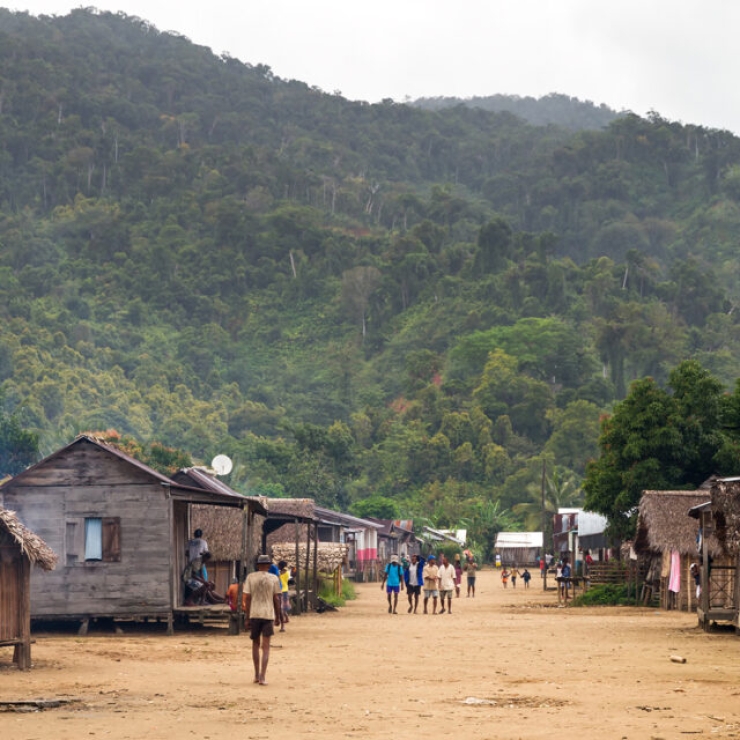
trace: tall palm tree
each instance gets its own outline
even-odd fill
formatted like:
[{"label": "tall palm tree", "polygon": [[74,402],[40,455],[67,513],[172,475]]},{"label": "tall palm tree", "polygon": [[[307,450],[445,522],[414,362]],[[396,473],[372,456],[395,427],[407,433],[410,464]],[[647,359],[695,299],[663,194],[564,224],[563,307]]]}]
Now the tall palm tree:
[{"label": "tall palm tree", "polygon": [[523,517],[525,530],[538,531],[545,527],[543,534],[543,545],[547,550],[552,541],[552,518],[561,508],[577,508],[582,505],[584,496],[580,478],[571,470],[562,466],[555,466],[550,474],[545,474],[544,489],[544,503],[541,486],[531,483],[525,489],[529,500],[512,506],[512,513]]}]

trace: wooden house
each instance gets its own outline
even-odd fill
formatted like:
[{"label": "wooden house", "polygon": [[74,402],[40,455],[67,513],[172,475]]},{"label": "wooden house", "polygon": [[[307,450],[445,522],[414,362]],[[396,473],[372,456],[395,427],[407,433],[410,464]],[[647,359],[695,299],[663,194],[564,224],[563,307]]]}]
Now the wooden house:
[{"label": "wooden house", "polygon": [[372,556],[377,554],[378,533],[383,527],[377,520],[361,518],[344,513],[316,506],[314,511],[318,524],[319,553],[321,553],[322,544],[327,553],[333,551],[327,543],[340,543],[345,546],[346,556],[342,565],[343,576],[361,580],[373,580],[376,575],[376,558]]},{"label": "wooden house", "polygon": [[73,619],[82,621],[81,632],[85,632],[90,618],[140,619],[151,618],[166,620],[171,633],[176,612],[184,612],[182,574],[185,564],[185,550],[190,530],[190,506],[200,504],[242,508],[251,506],[249,500],[237,495],[215,492],[178,484],[112,446],[84,434],[0,487],[0,504],[17,512],[18,518],[41,537],[60,557],[59,567],[41,579],[32,574],[31,615],[38,619]]},{"label": "wooden house", "polygon": [[[213,582],[217,593],[224,594],[233,579],[239,577],[238,564],[244,558],[249,569],[262,549],[262,533],[267,511],[259,497],[242,497],[249,502],[249,507],[243,510],[232,507],[217,507],[201,504],[192,504],[190,520],[189,533],[201,528],[208,545],[211,558],[207,564],[208,579]],[[191,467],[179,471],[171,477],[176,483],[230,496],[240,495],[209,471],[203,468]],[[244,516],[245,511],[250,518],[245,527]]]},{"label": "wooden house", "polygon": [[[699,529],[698,521],[688,516],[691,509],[706,502],[708,498],[708,492],[703,490],[693,491],[644,491],[639,504],[636,535],[633,546],[640,562],[640,569],[644,574],[645,586],[655,595],[659,595],[661,608],[691,611],[697,607],[694,581],[690,573],[692,563],[699,563],[699,552],[697,546]],[[717,541],[713,539],[705,544],[709,551],[715,556],[721,555]]]},{"label": "wooden house", "polygon": [[606,534],[608,519],[604,516],[594,512],[580,511],[577,520],[577,548],[578,558],[583,562],[589,553],[594,562],[608,562],[612,553],[610,540]]},{"label": "wooden house", "polygon": [[[740,477],[716,478],[711,481],[710,505],[697,508],[692,515],[697,517],[700,526],[702,550],[702,581],[704,585],[698,610],[699,624],[707,630],[714,622],[730,622],[735,626],[736,632],[740,632]],[[715,553],[714,548],[707,548],[705,543],[711,543],[714,539],[719,543],[720,554]]]},{"label": "wooden house", "polygon": [[553,516],[553,542],[554,554],[557,559],[569,557],[572,566],[576,568],[576,564],[578,549],[578,517],[582,510],[577,508],[560,508]]},{"label": "wooden house", "polygon": [[501,564],[505,566],[517,565],[522,566],[533,565],[537,563],[543,547],[543,532],[499,532],[496,537],[495,550],[500,557]]},{"label": "wooden house", "polygon": [[56,564],[57,556],[42,539],[21,524],[14,512],[0,507],[0,646],[12,646],[14,650],[13,660],[22,671],[31,667],[31,567],[35,565],[46,571],[52,570]]}]

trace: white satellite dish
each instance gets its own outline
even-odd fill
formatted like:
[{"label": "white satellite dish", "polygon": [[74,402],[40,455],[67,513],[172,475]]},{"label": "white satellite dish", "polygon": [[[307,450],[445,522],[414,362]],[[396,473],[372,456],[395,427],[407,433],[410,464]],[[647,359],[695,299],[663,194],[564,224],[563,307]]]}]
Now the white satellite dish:
[{"label": "white satellite dish", "polygon": [[219,454],[213,458],[211,465],[212,469],[220,476],[228,475],[231,471],[233,467],[232,460],[227,455]]}]

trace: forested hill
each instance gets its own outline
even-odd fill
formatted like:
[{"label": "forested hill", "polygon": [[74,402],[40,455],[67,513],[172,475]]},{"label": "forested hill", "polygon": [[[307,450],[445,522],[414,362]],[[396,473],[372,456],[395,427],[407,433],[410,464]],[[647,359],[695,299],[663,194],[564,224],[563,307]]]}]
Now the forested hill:
[{"label": "forested hill", "polygon": [[540,98],[498,94],[487,96],[476,96],[464,99],[453,97],[420,98],[413,101],[413,105],[428,110],[439,110],[460,105],[495,112],[510,112],[532,124],[543,126],[553,124],[575,131],[597,129],[602,129],[621,115],[604,104],[596,105],[589,101],[582,101],[563,94],[553,93]]},{"label": "forested hill", "polygon": [[216,452],[231,454],[237,464],[228,482],[239,490],[315,497],[325,505],[377,507],[383,503],[443,526],[465,518],[479,532],[508,516],[523,526],[528,496],[538,497],[543,455],[554,495],[577,497],[586,460],[595,454],[599,418],[636,378],[650,374],[662,382],[676,362],[695,357],[728,386],[734,382],[740,356],[737,319],[740,141],[730,133],[626,114],[598,132],[534,126],[512,115],[461,106],[431,111],[387,101],[376,105],[353,102],[205,49],[134,18],[86,10],[41,19],[0,10],[0,378],[5,410],[39,433],[46,453],[83,431],[113,429],[143,441],[158,440],[206,461]]}]

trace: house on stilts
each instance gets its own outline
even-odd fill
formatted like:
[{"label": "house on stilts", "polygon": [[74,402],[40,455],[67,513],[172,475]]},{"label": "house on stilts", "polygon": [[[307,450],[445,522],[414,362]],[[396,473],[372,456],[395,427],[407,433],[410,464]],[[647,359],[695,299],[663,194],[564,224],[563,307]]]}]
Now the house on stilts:
[{"label": "house on stilts", "polygon": [[254,510],[255,502],[240,495],[179,484],[116,448],[84,434],[0,486],[0,505],[15,511],[23,524],[37,533],[59,556],[59,567],[42,577],[31,574],[31,615],[33,619],[80,620],[83,635],[91,619],[153,619],[165,621],[171,634],[176,617],[185,620],[192,607],[184,607],[182,574],[186,564],[186,545],[191,532],[191,507],[196,504]]}]

